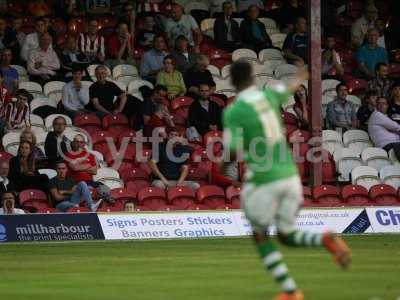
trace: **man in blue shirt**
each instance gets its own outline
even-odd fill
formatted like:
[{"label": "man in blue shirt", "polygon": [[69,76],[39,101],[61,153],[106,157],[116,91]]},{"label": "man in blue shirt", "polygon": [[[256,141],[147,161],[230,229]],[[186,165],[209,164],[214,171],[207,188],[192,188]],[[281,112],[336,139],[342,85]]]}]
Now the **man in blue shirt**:
[{"label": "man in blue shirt", "polygon": [[154,38],[154,48],[146,52],[143,57],[140,67],[140,75],[145,79],[154,82],[157,74],[161,69],[163,65],[163,60],[167,54],[166,49],[166,43],[164,37],[161,35],[159,35]]},{"label": "man in blue shirt", "polygon": [[308,39],[306,31],[307,29],[307,20],[303,17],[299,17],[296,22],[295,27],[295,32],[287,36],[285,40],[282,48],[284,52],[285,57],[289,63],[294,64],[304,65],[307,61],[308,51]]},{"label": "man in blue shirt", "polygon": [[5,48],[2,53],[1,58],[1,72],[3,73],[4,79],[4,84],[7,90],[12,94],[14,94],[18,88],[19,80],[19,75],[16,69],[10,66],[13,58],[12,52],[10,48]]},{"label": "man in blue shirt", "polygon": [[372,79],[374,76],[375,68],[378,63],[388,63],[388,57],[386,49],[379,47],[377,43],[379,38],[379,33],[377,29],[370,29],[367,34],[367,43],[359,48],[357,52],[357,61],[359,66],[359,70],[362,76],[368,79]]}]

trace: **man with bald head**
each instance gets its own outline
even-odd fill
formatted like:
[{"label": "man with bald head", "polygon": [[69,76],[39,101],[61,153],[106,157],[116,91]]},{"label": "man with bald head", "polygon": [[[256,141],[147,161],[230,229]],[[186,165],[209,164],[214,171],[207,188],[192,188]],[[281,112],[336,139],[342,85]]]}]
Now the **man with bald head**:
[{"label": "man with bald head", "polygon": [[51,34],[45,33],[39,37],[39,47],[30,51],[27,62],[28,72],[30,76],[30,80],[38,82],[42,85],[49,81],[57,80],[57,75],[56,71],[60,69],[60,62],[58,57],[54,50],[53,50],[51,46],[52,42]]},{"label": "man with bald head", "polygon": [[191,15],[185,14],[182,7],[178,4],[173,4],[171,12],[171,17],[167,20],[165,28],[168,36],[169,40],[173,42],[181,35],[185,36],[188,40],[190,45],[193,46],[197,53],[199,51],[199,47],[202,40],[202,35],[198,25],[195,19]]},{"label": "man with bald head", "polygon": [[9,180],[8,176],[10,167],[9,166],[9,162],[7,161],[0,161],[0,195],[5,192],[8,191],[14,191],[15,187],[13,182]]}]

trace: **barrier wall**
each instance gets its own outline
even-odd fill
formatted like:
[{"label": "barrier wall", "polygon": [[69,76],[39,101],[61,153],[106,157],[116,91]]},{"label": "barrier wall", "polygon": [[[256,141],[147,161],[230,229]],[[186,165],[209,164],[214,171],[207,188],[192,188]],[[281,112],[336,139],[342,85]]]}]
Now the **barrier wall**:
[{"label": "barrier wall", "polygon": [[[92,240],[153,239],[179,239],[213,237],[239,237],[253,234],[250,226],[242,211],[197,211],[193,212],[184,211],[180,212],[115,213],[99,214],[92,213],[70,214],[42,214],[20,215],[0,215],[0,242],[56,241]],[[338,233],[351,234],[374,233],[400,233],[400,207],[377,207],[373,208],[301,209],[297,218],[297,228],[314,232],[322,232],[329,230]],[[275,234],[275,228],[271,225],[270,233]]]}]

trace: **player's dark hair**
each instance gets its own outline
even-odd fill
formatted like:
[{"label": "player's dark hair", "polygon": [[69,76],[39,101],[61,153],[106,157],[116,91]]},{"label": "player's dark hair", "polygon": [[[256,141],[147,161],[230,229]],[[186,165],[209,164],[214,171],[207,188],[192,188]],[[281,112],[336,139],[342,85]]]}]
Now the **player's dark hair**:
[{"label": "player's dark hair", "polygon": [[253,81],[252,72],[252,67],[250,63],[244,60],[238,60],[231,65],[230,72],[231,81],[233,85],[236,89],[241,90],[246,87],[251,85]]}]

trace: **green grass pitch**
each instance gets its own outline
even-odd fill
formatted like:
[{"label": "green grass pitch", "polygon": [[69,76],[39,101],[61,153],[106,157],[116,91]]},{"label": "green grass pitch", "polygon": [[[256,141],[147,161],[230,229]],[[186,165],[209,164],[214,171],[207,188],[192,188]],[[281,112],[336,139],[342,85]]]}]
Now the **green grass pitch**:
[{"label": "green grass pitch", "polygon": [[[250,239],[206,239],[202,240],[123,241],[23,244],[0,245],[0,300],[44,300],[48,299],[63,300],[120,300],[124,299],[151,300],[204,300],[208,299],[233,300],[269,300],[278,292],[278,287],[262,267]],[[292,249],[282,248],[289,269],[304,292],[307,300],[400,300],[400,236],[392,235],[381,236],[355,236],[346,238],[353,250],[353,267],[348,271],[342,271],[333,263],[331,258],[323,249]]]}]

